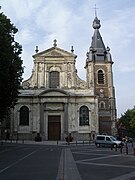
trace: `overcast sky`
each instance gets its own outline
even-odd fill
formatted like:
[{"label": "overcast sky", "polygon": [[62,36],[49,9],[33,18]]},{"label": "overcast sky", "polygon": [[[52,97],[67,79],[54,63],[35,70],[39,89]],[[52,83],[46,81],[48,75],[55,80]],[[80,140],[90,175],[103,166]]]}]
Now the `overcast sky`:
[{"label": "overcast sky", "polygon": [[32,57],[35,53],[35,48],[38,44],[40,52],[53,46],[53,40],[57,39],[58,47],[70,52],[71,46],[74,46],[75,53],[77,56],[76,68],[78,69],[78,75],[85,80],[85,72],[84,65],[85,67],[86,54],[91,44],[91,40],[94,30],[92,27],[92,23],[95,16],[94,8],[96,3],[97,11],[97,15],[101,22],[100,32],[106,47],[110,46],[112,57],[114,62],[113,67],[114,84],[116,92],[116,98],[118,117],[120,117],[128,109],[132,109],[135,104],[135,19],[135,0],[36,0],[0,0],[0,6],[2,6],[0,11],[4,13],[18,29],[18,33],[16,35],[16,41],[22,45],[23,49],[22,57],[25,68],[24,75],[23,74],[24,80],[30,77],[33,66],[33,61]]}]

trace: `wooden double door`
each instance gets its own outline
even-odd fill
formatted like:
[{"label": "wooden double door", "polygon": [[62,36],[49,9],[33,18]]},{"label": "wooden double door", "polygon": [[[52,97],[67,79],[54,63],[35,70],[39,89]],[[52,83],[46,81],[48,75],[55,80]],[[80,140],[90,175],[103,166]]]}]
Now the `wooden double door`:
[{"label": "wooden double door", "polygon": [[61,116],[57,115],[49,115],[48,118],[48,140],[60,140],[61,138]]}]

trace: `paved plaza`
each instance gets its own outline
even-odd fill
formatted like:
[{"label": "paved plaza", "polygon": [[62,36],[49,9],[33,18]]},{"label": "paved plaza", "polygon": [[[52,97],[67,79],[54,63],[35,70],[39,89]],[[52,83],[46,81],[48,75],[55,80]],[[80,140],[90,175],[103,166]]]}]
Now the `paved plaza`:
[{"label": "paved plaza", "polygon": [[21,141],[17,142],[7,142],[0,146],[0,179],[3,180],[37,180],[127,180],[131,180],[135,179],[135,158],[133,148],[130,143],[128,146],[128,153],[124,147],[121,153],[120,149],[114,149],[102,147],[103,148],[96,148],[94,143],[87,143],[83,142],[75,143],[75,142],[68,145],[64,142],[50,141],[38,142],[26,141],[22,142]]}]

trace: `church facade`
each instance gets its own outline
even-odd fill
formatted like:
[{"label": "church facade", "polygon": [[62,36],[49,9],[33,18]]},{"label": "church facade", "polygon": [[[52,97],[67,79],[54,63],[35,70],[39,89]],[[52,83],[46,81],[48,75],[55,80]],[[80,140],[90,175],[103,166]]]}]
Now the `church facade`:
[{"label": "church facade", "polygon": [[71,48],[71,52],[65,51],[57,46],[57,42],[55,39],[53,46],[50,48],[41,52],[38,51],[38,47],[36,47],[36,53],[33,57],[34,65],[31,77],[22,83],[22,89],[20,92],[17,103],[12,111],[11,124],[11,133],[13,136],[17,135],[21,139],[33,139],[39,132],[43,140],[64,140],[67,134],[71,133],[76,140],[89,140],[94,138],[96,134],[100,134],[105,133],[114,135],[116,132],[116,115],[115,92],[113,83],[112,60],[109,47],[106,48],[99,31],[100,26],[100,21],[96,16],[93,22],[94,33],[89,51],[87,53],[85,69],[86,69],[86,81],[79,78],[75,65],[77,56],[74,53],[73,47]]}]

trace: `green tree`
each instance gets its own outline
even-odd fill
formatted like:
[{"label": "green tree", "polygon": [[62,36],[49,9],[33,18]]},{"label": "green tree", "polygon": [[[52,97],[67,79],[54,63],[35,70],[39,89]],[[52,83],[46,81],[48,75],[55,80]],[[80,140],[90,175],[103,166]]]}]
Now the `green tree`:
[{"label": "green tree", "polygon": [[135,132],[135,109],[134,107],[131,111],[130,115],[131,119],[130,122],[130,126]]},{"label": "green tree", "polygon": [[8,114],[11,107],[13,107],[17,99],[21,85],[22,79],[23,70],[22,63],[23,63],[20,56],[22,52],[22,47],[19,43],[15,41],[15,34],[19,31],[3,13],[0,13],[0,121],[4,121],[3,120]]},{"label": "green tree", "polygon": [[124,129],[126,134],[124,135],[133,136],[134,138],[135,134],[135,106],[133,109],[129,109],[120,117],[118,123],[120,132],[123,128],[123,131]]}]

